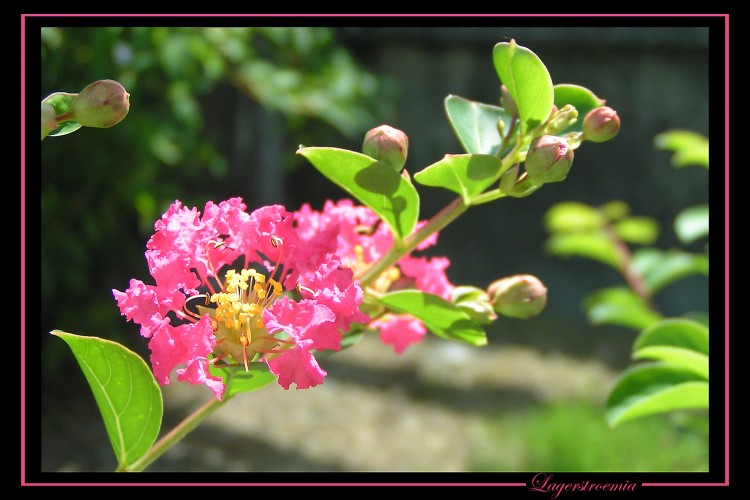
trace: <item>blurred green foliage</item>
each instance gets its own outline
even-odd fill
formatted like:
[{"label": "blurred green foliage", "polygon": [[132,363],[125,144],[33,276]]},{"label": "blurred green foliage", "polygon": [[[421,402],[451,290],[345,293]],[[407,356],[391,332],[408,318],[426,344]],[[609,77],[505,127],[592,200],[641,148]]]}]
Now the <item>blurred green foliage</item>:
[{"label": "blurred green foliage", "polygon": [[[252,159],[274,163],[264,169],[283,180],[300,162],[293,154],[300,142],[333,143],[362,136],[366,130],[382,121],[389,110],[379,79],[362,69],[337,41],[334,29],[305,27],[292,28],[50,27],[41,29],[42,98],[57,91],[78,92],[94,80],[106,78],[121,82],[130,94],[131,110],[126,119],[109,130],[86,129],[65,137],[47,139],[42,145],[41,186],[42,228],[41,275],[41,320],[46,370],[53,371],[69,356],[56,341],[49,347],[48,332],[55,328],[122,341],[134,348],[133,328],[120,315],[110,289],[125,290],[131,277],[150,283],[143,251],[155,221],[174,199],[202,208],[207,200],[219,201],[229,196],[242,196],[251,207],[261,202],[251,196],[264,188],[253,184],[255,165],[233,164],[248,157],[234,154],[252,140],[236,130],[244,112],[254,113],[251,123],[256,130],[268,123],[279,124],[262,137],[273,136],[276,148],[289,154],[263,156],[264,138],[253,143]],[[240,176],[229,176],[238,168]]]}]

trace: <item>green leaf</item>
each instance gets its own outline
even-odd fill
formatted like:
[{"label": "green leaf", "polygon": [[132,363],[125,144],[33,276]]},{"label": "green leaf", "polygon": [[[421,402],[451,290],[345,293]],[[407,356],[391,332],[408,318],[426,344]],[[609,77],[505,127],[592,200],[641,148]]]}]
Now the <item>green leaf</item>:
[{"label": "green leaf", "polygon": [[644,248],[633,252],[632,269],[643,279],[650,292],[655,293],[672,283],[682,278],[693,275],[708,275],[708,256],[700,254],[693,254],[677,250],[664,251],[656,249]]},{"label": "green leaf", "polygon": [[151,448],[159,433],[163,412],[162,395],[150,369],[141,357],[116,342],[94,337],[80,336],[56,330],[50,333],[59,337],[68,344],[77,360],[90,386],[103,418],[106,429],[118,462],[121,467],[131,464],[141,457]]},{"label": "green leaf", "polygon": [[594,207],[578,202],[562,202],[556,204],[548,210],[544,217],[546,227],[549,232],[583,232],[602,228],[606,221],[600,212]]},{"label": "green leaf", "polygon": [[659,233],[659,226],[655,219],[648,217],[631,216],[621,220],[613,225],[618,236],[624,241],[629,243],[645,245],[650,245],[654,243],[658,237]]},{"label": "green leaf", "polygon": [[251,362],[248,367],[250,371],[245,371],[244,366],[240,366],[222,367],[212,363],[209,367],[212,375],[221,377],[224,381],[226,388],[224,396],[224,401],[237,394],[257,390],[277,380],[277,376],[270,372],[268,365],[264,362]]},{"label": "green leaf", "polygon": [[[69,111],[72,106],[73,100],[79,94],[60,92],[56,92],[41,101],[51,105],[55,110],[56,116],[63,115]],[[56,130],[48,134],[48,136],[60,136],[69,134],[82,127],[79,123],[70,120],[60,123]]]},{"label": "green leaf", "polygon": [[393,169],[364,154],[342,149],[326,147],[309,147],[299,149],[297,153],[307,158],[321,173],[348,193],[373,210],[391,229],[396,240],[400,241],[412,232],[417,223],[419,210],[419,196],[412,184]]},{"label": "green leaf", "polygon": [[548,252],[561,257],[568,257],[575,256],[587,258],[599,261],[615,269],[620,269],[620,259],[615,244],[604,232],[596,231],[583,233],[559,233],[552,236],[546,242],[545,247]]},{"label": "green leaf", "polygon": [[709,331],[707,326],[696,321],[682,318],[674,318],[661,321],[653,325],[646,329],[639,335],[634,344],[634,349],[642,349],[647,347],[664,345],[685,348],[708,356],[709,344]]},{"label": "green leaf", "polygon": [[683,209],[676,217],[674,223],[675,232],[682,243],[687,244],[709,235],[709,206],[706,204]]},{"label": "green leaf", "polygon": [[445,188],[459,194],[467,206],[471,203],[472,198],[480,194],[500,177],[502,162],[495,156],[479,154],[453,155],[448,154],[441,160],[427,167],[414,175],[414,179],[421,184],[428,186]]},{"label": "green leaf", "polygon": [[422,321],[427,329],[439,337],[462,341],[477,346],[487,345],[486,333],[470,319],[467,313],[457,306],[435,295],[415,290],[403,290],[383,295],[379,300],[384,306],[393,311],[410,315]]},{"label": "green leaf", "polygon": [[686,409],[701,409],[708,408],[708,383],[697,375],[688,370],[678,367],[661,363],[650,363],[637,365],[625,371],[618,379],[606,402],[606,416],[610,425],[614,426],[626,421],[656,414]]},{"label": "green leaf", "polygon": [[621,287],[602,289],[586,297],[584,304],[589,320],[594,324],[612,324],[634,329],[639,331],[659,321],[662,317],[650,308],[644,300],[627,288]]},{"label": "green leaf", "polygon": [[661,345],[657,345],[635,350],[633,353],[633,359],[647,359],[664,362],[666,364],[678,366],[694,373],[707,380],[709,376],[709,370],[708,366],[709,360],[707,355],[688,349],[677,347]]},{"label": "green leaf", "polygon": [[558,84],[553,87],[554,95],[554,104],[558,109],[562,109],[565,105],[570,104],[574,106],[578,112],[578,120],[557,135],[563,135],[572,132],[582,132],[582,125],[583,119],[586,115],[590,111],[605,104],[605,100],[598,98],[593,92],[586,88],[578,85],[568,84]]},{"label": "green leaf", "polygon": [[498,129],[498,122],[502,121],[504,125],[504,130],[508,130],[511,123],[511,117],[503,108],[469,100],[455,95],[448,95],[445,100],[445,109],[449,120],[461,144],[467,153],[474,154],[498,155],[501,143],[501,139]]},{"label": "green leaf", "polygon": [[670,161],[673,166],[679,168],[691,165],[703,166],[708,169],[709,159],[709,140],[704,136],[691,131],[683,130],[670,130],[657,135],[654,140],[654,144],[657,149],[672,151],[674,153]]},{"label": "green leaf", "polygon": [[535,53],[512,40],[508,42],[503,42],[496,44],[493,50],[493,60],[496,71],[501,81],[506,87],[509,93],[516,103],[520,117],[522,134],[527,134],[547,120],[552,108],[554,97],[552,81],[547,68]]}]

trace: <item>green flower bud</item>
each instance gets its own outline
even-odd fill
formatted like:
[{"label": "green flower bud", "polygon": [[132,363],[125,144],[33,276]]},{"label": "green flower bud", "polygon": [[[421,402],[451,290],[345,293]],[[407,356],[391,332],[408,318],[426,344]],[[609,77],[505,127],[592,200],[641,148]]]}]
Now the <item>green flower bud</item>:
[{"label": "green flower bud", "polygon": [[550,135],[546,135],[535,138],[531,143],[525,159],[525,168],[531,180],[537,183],[563,182],[571,168],[574,155],[573,149],[569,147],[568,143],[562,138]]},{"label": "green flower bud", "polygon": [[382,125],[371,130],[366,134],[363,145],[363,153],[391,167],[398,172],[402,170],[406,162],[408,149],[408,136],[403,132],[387,125]]},{"label": "green flower bud", "polygon": [[554,108],[547,122],[546,133],[553,135],[558,134],[576,122],[578,117],[578,111],[572,104],[566,104],[563,108],[558,110]]},{"label": "green flower bud", "polygon": [[590,111],[585,117],[583,123],[583,138],[589,141],[598,143],[607,141],[613,138],[618,134],[620,127],[620,120],[616,111],[609,107],[605,106],[601,106]]},{"label": "green flower bud", "polygon": [[70,119],[79,123],[83,126],[99,128],[105,128],[113,126],[123,120],[129,111],[129,95],[125,89],[119,82],[112,80],[100,80],[90,84],[75,97],[72,104],[70,115]]},{"label": "green flower bud", "polygon": [[501,106],[511,115],[518,115],[519,111],[518,110],[517,105],[511,96],[505,85],[501,85],[500,90],[501,97],[500,100]]},{"label": "green flower bud", "polygon": [[476,287],[470,286],[458,286],[452,290],[451,302],[460,308],[475,322],[481,324],[488,324],[495,320],[497,316],[493,309],[489,296],[486,291]]},{"label": "green flower bud", "polygon": [[501,315],[511,317],[525,319],[538,315],[546,307],[547,297],[547,289],[538,278],[531,275],[517,275],[503,278],[492,283],[487,289],[491,299],[494,310]]},{"label": "green flower bud", "polygon": [[56,130],[57,126],[56,113],[54,107],[48,103],[42,102],[41,105],[41,139],[43,139],[50,133]]}]

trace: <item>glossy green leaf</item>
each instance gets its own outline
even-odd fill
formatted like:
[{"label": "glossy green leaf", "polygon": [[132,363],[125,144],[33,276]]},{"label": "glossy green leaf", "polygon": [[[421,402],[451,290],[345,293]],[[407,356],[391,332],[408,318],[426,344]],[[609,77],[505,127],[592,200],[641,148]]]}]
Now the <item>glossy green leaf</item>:
[{"label": "glossy green leaf", "polygon": [[500,178],[502,163],[496,156],[477,154],[467,154],[465,155],[447,155],[441,160],[427,167],[414,175],[415,181],[427,186],[444,188],[458,193],[467,205],[471,203],[472,198],[481,193],[492,184]]},{"label": "glossy green leaf", "polygon": [[502,120],[506,134],[511,124],[511,117],[503,108],[470,100],[454,95],[448,95],[445,100],[445,109],[449,120],[461,144],[468,154],[478,154],[497,155],[501,144],[501,139],[498,129],[498,122]]},{"label": "glossy green leaf", "polygon": [[709,208],[707,204],[687,208],[681,211],[675,219],[674,224],[675,232],[682,243],[687,244],[709,235]]},{"label": "glossy green leaf", "polygon": [[307,158],[321,173],[348,193],[373,210],[391,229],[396,240],[400,241],[412,232],[417,222],[419,210],[419,196],[413,185],[405,178],[390,167],[380,163],[368,156],[348,150],[326,147],[309,147],[299,149],[297,153]]},{"label": "glossy green leaf", "polygon": [[409,314],[422,321],[427,329],[439,337],[462,341],[477,346],[482,346],[487,344],[486,334],[462,309],[438,296],[416,290],[403,290],[383,295],[379,300],[386,308],[399,313]]},{"label": "glossy green leaf", "polygon": [[213,364],[209,365],[211,374],[222,378],[225,384],[226,388],[223,400],[225,401],[236,394],[253,391],[261,388],[277,380],[277,376],[270,372],[268,365],[264,362],[251,362],[248,367],[250,371],[245,371],[244,366],[238,366],[224,367]]},{"label": "glossy green leaf", "polygon": [[[56,115],[59,116],[68,112],[72,106],[73,100],[79,94],[60,92],[56,92],[41,101],[51,104],[55,110]],[[79,123],[72,121],[65,121],[60,123],[57,129],[47,135],[49,136],[60,136],[69,134],[82,127]]]},{"label": "glossy green leaf", "polygon": [[639,335],[634,344],[634,350],[642,349],[647,347],[664,345],[685,348],[708,356],[709,348],[709,331],[707,326],[696,321],[682,318],[671,318],[659,322],[646,329]]},{"label": "glossy green leaf", "polygon": [[547,211],[544,218],[545,224],[549,232],[585,232],[603,227],[606,221],[600,212],[594,207],[578,202],[562,202],[556,204]]},{"label": "glossy green leaf", "polygon": [[655,293],[672,283],[682,278],[693,275],[708,275],[708,256],[701,254],[693,254],[677,250],[664,251],[657,249],[645,248],[634,251],[632,261],[632,268],[643,280],[650,291]]},{"label": "glossy green leaf", "polygon": [[617,287],[599,290],[585,298],[584,304],[589,320],[594,324],[612,324],[634,329],[639,331],[657,322],[663,318],[651,309],[645,301],[626,287]]},{"label": "glossy green leaf", "polygon": [[633,353],[633,359],[646,359],[663,362],[670,365],[678,366],[694,373],[707,380],[709,376],[709,360],[707,355],[688,349],[677,347],[661,345],[657,345],[635,350]]},{"label": "glossy green leaf", "polygon": [[560,136],[571,132],[582,132],[582,125],[583,119],[586,115],[590,111],[605,104],[605,100],[598,98],[593,92],[586,88],[578,85],[568,84],[558,84],[553,87],[554,93],[554,104],[558,109],[562,109],[565,105],[570,104],[574,106],[578,112],[578,120],[574,123],[559,133]]},{"label": "glossy green leaf", "polygon": [[68,344],[77,360],[91,389],[103,418],[105,427],[120,467],[131,464],[141,457],[151,448],[159,433],[163,412],[162,394],[148,366],[141,357],[116,342],[94,337],[80,336],[56,330],[51,333],[58,336]]},{"label": "glossy green leaf", "polygon": [[561,233],[555,234],[548,239],[545,245],[546,250],[555,255],[562,257],[569,257],[574,256],[587,258],[599,261],[616,269],[620,269],[620,258],[616,247],[612,240],[604,232],[598,231],[581,233]]},{"label": "glossy green leaf", "polygon": [[514,100],[519,111],[522,134],[527,134],[547,120],[550,114],[554,99],[552,80],[546,67],[538,56],[527,48],[516,44],[514,40],[496,44],[493,50],[493,60],[496,71],[501,81],[506,87],[510,95]]},{"label": "glossy green leaf", "polygon": [[626,421],[661,413],[687,409],[708,409],[708,382],[686,369],[661,363],[649,363],[637,365],[625,371],[618,379],[606,402],[606,416],[610,425],[614,426]]},{"label": "glossy green leaf", "polygon": [[617,235],[625,242],[630,243],[644,245],[650,245],[654,243],[658,237],[659,233],[659,226],[656,220],[650,217],[630,216],[615,223],[614,227]]},{"label": "glossy green leaf", "polygon": [[657,135],[654,140],[654,144],[657,149],[668,150],[674,153],[670,161],[673,166],[679,168],[691,165],[703,166],[708,169],[709,159],[709,140],[704,136],[691,131],[683,130],[672,130]]}]

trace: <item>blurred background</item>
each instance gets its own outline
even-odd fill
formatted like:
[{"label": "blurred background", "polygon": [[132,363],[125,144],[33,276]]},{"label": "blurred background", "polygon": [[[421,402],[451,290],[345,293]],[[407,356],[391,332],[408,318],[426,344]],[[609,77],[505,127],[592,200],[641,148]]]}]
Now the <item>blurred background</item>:
[{"label": "blurred background", "polygon": [[[525,199],[506,199],[474,208],[442,232],[433,253],[451,258],[450,280],[484,287],[499,277],[520,273],[536,274],[549,288],[548,305],[541,316],[524,321],[502,318],[487,328],[489,347],[475,348],[431,338],[398,357],[373,337],[322,362],[329,375],[322,387],[289,393],[275,385],[238,397],[148,469],[157,471],[536,471],[540,470],[685,471],[708,470],[707,438],[663,415],[609,429],[604,421],[602,402],[619,372],[629,365],[634,332],[620,327],[589,325],[580,302],[587,293],[623,282],[613,270],[582,259],[563,260],[546,254],[543,215],[555,202],[578,201],[597,206],[616,199],[628,203],[635,214],[656,217],[662,229],[656,247],[667,249],[677,244],[671,222],[682,208],[708,200],[708,177],[705,169],[673,169],[667,153],[654,148],[654,135],[676,127],[708,135],[708,28],[537,28],[506,26],[487,28],[450,27],[400,28],[347,27],[243,28],[111,27],[42,29],[42,96],[58,91],[77,92],[96,79],[118,79],[130,93],[131,113],[112,129],[82,129],[66,137],[49,137],[41,145],[41,269],[42,471],[112,471],[116,465],[96,404],[67,345],[48,333],[54,329],[116,340],[148,359],[147,341],[119,313],[111,289],[125,290],[131,277],[151,283],[143,253],[155,221],[176,198],[190,207],[241,195],[250,210],[277,202],[294,211],[307,202],[316,209],[345,195],[295,152],[299,145],[360,149],[364,132],[385,122],[406,132],[411,142],[406,169],[415,172],[451,153],[463,152],[444,113],[443,100],[450,94],[497,105],[500,84],[492,63],[492,46],[511,38],[534,51],[546,65],[554,83],[574,83],[590,89],[618,111],[623,127],[615,140],[601,144],[583,143],[566,182],[548,185]],[[708,280],[690,277],[657,296],[657,305],[666,316],[708,308]],[[166,431],[210,397],[207,389],[178,384],[164,388]],[[422,220],[430,217],[454,197],[450,193],[420,186]]]}]

